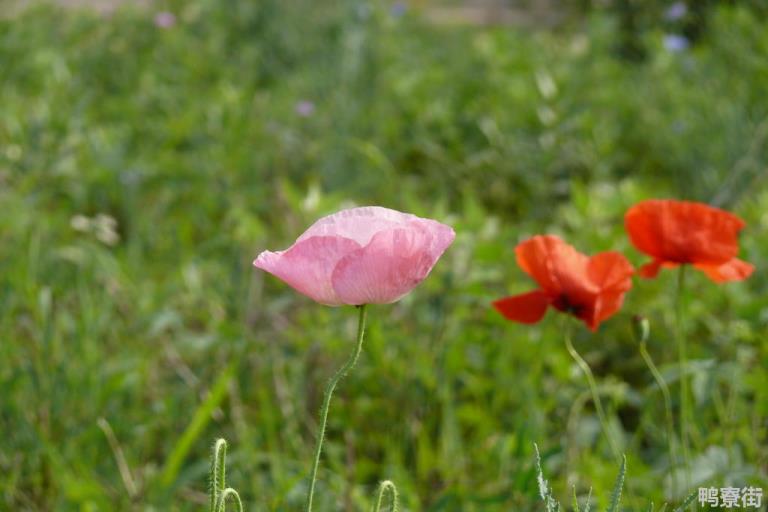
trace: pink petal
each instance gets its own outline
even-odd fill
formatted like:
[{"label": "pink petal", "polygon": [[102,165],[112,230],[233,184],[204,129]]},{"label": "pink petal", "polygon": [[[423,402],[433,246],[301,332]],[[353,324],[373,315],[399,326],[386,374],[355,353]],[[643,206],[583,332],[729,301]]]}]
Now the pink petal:
[{"label": "pink petal", "polygon": [[361,248],[358,244],[346,238],[330,236],[316,236],[298,241],[287,250],[277,252],[263,251],[253,263],[257,267],[270,273],[282,280],[297,291],[320,303],[333,306],[343,305],[344,301],[339,299],[332,286],[331,279],[334,269],[343,257]]},{"label": "pink petal", "polygon": [[353,305],[394,302],[409,292],[427,276],[439,258],[456,237],[452,228],[432,220],[414,218],[402,227],[379,232],[373,236],[369,244],[346,255],[338,264],[332,276],[333,289],[342,302]]},{"label": "pink petal", "polygon": [[334,214],[319,219],[302,234],[297,241],[316,236],[340,236],[355,241],[361,246],[366,246],[377,233],[398,227],[407,227],[411,221],[419,220],[419,217],[383,207],[369,206],[343,210]]}]

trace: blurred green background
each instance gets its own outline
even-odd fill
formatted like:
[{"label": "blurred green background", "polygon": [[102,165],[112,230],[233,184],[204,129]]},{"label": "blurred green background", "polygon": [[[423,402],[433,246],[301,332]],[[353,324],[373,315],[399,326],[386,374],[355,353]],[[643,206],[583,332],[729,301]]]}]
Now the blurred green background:
[{"label": "blurred green background", "polygon": [[[359,365],[340,385],[332,409],[317,498],[318,510],[366,510],[379,479],[396,481],[406,511],[540,511],[532,443],[539,443],[546,473],[561,498],[575,493],[604,507],[617,470],[588,397],[586,382],[563,347],[560,318],[552,312],[536,327],[507,323],[490,308],[491,300],[535,286],[514,263],[514,245],[534,233],[558,233],[582,251],[622,250],[637,264],[646,259],[628,245],[622,214],[635,201],[656,196],[703,200],[734,211],[746,220],[741,256],[758,267],[749,281],[718,286],[691,273],[685,326],[690,346],[695,409],[693,486],[768,486],[768,237],[768,7],[765,2],[548,2],[558,15],[502,24],[436,21],[432,4],[332,0],[164,1],[105,13],[46,5],[6,10],[0,29],[0,510],[203,510],[209,450],[218,435],[230,441],[229,484],[239,489],[248,510],[299,510],[304,498],[323,384],[352,349],[356,318],[354,309],[320,307],[250,265],[260,250],[286,248],[317,217],[351,205],[377,204],[439,219],[454,226],[458,238],[425,282],[398,304],[370,307],[367,339]],[[642,511],[648,502],[677,501],[663,424],[663,402],[632,337],[631,315],[647,315],[652,329],[649,349],[678,398],[672,316],[676,275],[667,271],[654,281],[636,281],[622,311],[594,334],[579,328],[575,343],[598,376],[613,428],[628,458],[625,509]]]}]

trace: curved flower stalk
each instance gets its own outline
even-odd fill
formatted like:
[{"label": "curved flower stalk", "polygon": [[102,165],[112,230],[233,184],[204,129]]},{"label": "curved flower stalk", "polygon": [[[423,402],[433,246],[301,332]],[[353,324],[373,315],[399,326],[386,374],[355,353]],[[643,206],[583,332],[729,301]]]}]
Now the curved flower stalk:
[{"label": "curved flower stalk", "polygon": [[386,480],[381,482],[378,488],[378,496],[373,509],[373,512],[381,512],[381,508],[384,502],[385,495],[386,495],[388,491],[391,496],[391,512],[398,512],[399,508],[398,498],[399,498],[397,489],[394,483],[390,480]]},{"label": "curved flower stalk", "polygon": [[[624,256],[616,252],[603,252],[590,257],[579,252],[558,237],[550,235],[539,235],[523,242],[515,248],[518,265],[540,285],[539,289],[519,295],[503,298],[494,302],[493,306],[507,319],[527,324],[540,322],[549,306],[582,320],[590,330],[595,331],[603,321],[618,312],[623,302],[624,295],[632,286],[631,277],[635,270]],[[615,457],[619,459],[619,450],[610,432],[594,376],[588,364],[575,348],[571,340],[570,325],[566,325],[564,332],[566,349],[586,376],[594,404],[605,435]]]},{"label": "curved flower stalk", "polygon": [[678,463],[677,453],[675,448],[674,429],[674,423],[672,410],[671,395],[667,384],[663,376],[654,362],[647,348],[647,344],[650,334],[650,324],[647,318],[636,315],[633,319],[634,333],[639,346],[641,356],[646,364],[662,394],[664,403],[666,426],[666,432],[668,443],[670,459],[670,466],[675,467]]},{"label": "curved flower stalk", "polygon": [[355,364],[362,350],[366,317],[366,305],[392,303],[406,295],[427,276],[438,260],[455,238],[453,229],[436,221],[381,207],[372,206],[344,210],[320,219],[304,232],[290,248],[279,252],[263,251],[253,265],[274,275],[299,292],[322,304],[332,306],[351,305],[359,308],[357,339],[352,355],[329,381],[324,394],[305,511],[311,512],[331,398],[337,384]]},{"label": "curved flower stalk", "polygon": [[688,385],[687,348],[683,325],[683,302],[685,295],[686,267],[690,266],[702,272],[715,283],[744,280],[754,272],[754,265],[737,258],[739,251],[738,234],[746,225],[742,219],[732,213],[698,202],[653,199],[643,201],[633,206],[625,213],[625,228],[633,245],[641,252],[652,257],[653,261],[640,268],[639,273],[642,277],[655,278],[661,268],[679,268],[677,279],[675,306],[675,336],[677,341],[680,376],[680,434],[685,470],[686,487],[690,484],[689,422],[691,416]]},{"label": "curved flower stalk", "polygon": [[243,512],[243,506],[238,492],[234,489],[226,486],[226,461],[227,443],[225,439],[221,438],[215,442],[213,450],[209,479],[210,487],[210,501],[209,512],[226,512],[226,505],[228,501],[234,502],[237,512]]}]

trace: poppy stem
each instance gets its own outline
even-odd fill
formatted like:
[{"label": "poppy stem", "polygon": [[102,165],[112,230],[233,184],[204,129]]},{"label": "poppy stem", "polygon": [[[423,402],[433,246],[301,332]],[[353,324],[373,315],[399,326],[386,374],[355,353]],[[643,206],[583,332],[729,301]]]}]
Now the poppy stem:
[{"label": "poppy stem", "polygon": [[381,482],[378,488],[378,497],[374,507],[373,512],[380,512],[384,499],[385,495],[389,490],[391,497],[391,512],[398,512],[399,509],[398,504],[398,492],[394,483],[390,480],[386,480]]},{"label": "poppy stem", "polygon": [[305,512],[311,512],[315,488],[325,433],[330,402],[335,388],[338,383],[349,371],[356,363],[361,352],[363,343],[366,318],[366,305],[357,306],[359,311],[358,321],[357,340],[355,348],[353,352],[347,361],[333,376],[329,381],[325,390],[320,413],[320,422],[317,434],[316,446],[310,480],[310,485],[306,505]]},{"label": "poppy stem", "polygon": [[[646,328],[642,329],[639,342],[639,350],[642,357],[649,369],[662,393],[665,409],[666,428],[667,434],[670,459],[670,466],[674,468],[678,466],[678,460],[674,437],[674,421],[671,402],[671,394],[668,386],[663,376],[656,365],[647,349],[647,343],[649,335],[649,330],[646,323]],[[677,489],[677,483],[673,480],[672,485],[673,487],[672,492],[676,495]]]},{"label": "poppy stem", "polygon": [[683,325],[683,305],[685,282],[686,265],[680,265],[677,281],[677,288],[675,310],[676,335],[678,348],[679,360],[680,398],[680,433],[683,456],[683,460],[685,467],[683,472],[684,476],[685,488],[690,488],[690,463],[689,430],[688,424],[689,416],[688,366],[687,357],[687,348]]},{"label": "poppy stem", "polygon": [[571,333],[570,322],[567,322],[564,335],[566,348],[586,376],[592,396],[592,399],[595,406],[602,429],[609,443],[612,452],[617,461],[622,459],[619,449],[610,432],[608,425],[607,420],[599,395],[595,379],[593,374],[587,362],[581,356],[575,348],[571,339]]}]

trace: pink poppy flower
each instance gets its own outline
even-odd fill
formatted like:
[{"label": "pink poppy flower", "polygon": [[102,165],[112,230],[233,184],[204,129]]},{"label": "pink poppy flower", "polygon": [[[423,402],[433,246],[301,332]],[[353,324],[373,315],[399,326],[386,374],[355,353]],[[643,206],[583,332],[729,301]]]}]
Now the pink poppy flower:
[{"label": "pink poppy flower", "polygon": [[406,295],[427,276],[439,258],[456,237],[453,228],[435,221],[381,207],[372,206],[349,209],[321,218],[302,234],[292,246],[285,250],[276,252],[263,251],[253,265],[274,275],[299,292],[320,303],[331,306],[393,303]]}]

